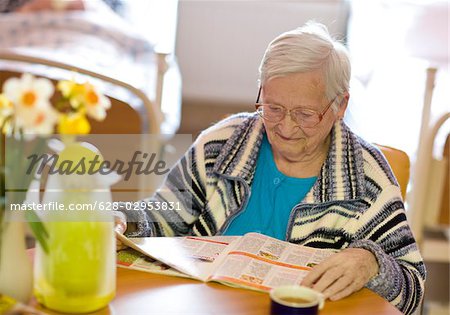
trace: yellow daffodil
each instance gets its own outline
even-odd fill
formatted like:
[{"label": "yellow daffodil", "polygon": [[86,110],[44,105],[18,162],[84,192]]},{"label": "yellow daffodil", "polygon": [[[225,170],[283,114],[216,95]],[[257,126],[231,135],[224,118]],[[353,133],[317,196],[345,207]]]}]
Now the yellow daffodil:
[{"label": "yellow daffodil", "polygon": [[65,81],[60,81],[57,87],[61,92],[63,96],[69,100],[71,107],[77,110],[85,110],[88,116],[99,121],[103,120],[106,116],[106,110],[110,108],[110,100],[97,90],[92,84],[88,83],[78,83],[72,80],[67,80]]},{"label": "yellow daffodil", "polygon": [[103,120],[106,116],[106,110],[110,108],[111,104],[109,99],[102,94],[97,91],[94,86],[90,84],[86,84],[86,89],[84,99],[85,104],[85,108],[87,115],[99,121]]},{"label": "yellow daffodil", "polygon": [[85,84],[81,84],[76,82],[72,80],[63,80],[58,82],[57,87],[58,89],[62,94],[64,98],[68,99],[70,104],[73,109],[77,109],[78,110],[82,105],[83,107],[83,97],[85,94]]},{"label": "yellow daffodil", "polygon": [[86,117],[83,113],[74,113],[72,114],[62,114],[60,117],[58,127],[58,132],[61,134],[88,134],[91,128],[89,122]]},{"label": "yellow daffodil", "polygon": [[0,94],[0,118],[2,117],[6,117],[12,114],[14,110],[12,102],[5,96],[2,94]]},{"label": "yellow daffodil", "polygon": [[11,121],[7,119],[10,118],[14,111],[14,108],[12,102],[2,94],[0,94],[0,120],[1,132],[4,133],[9,133],[9,132],[12,128]]}]

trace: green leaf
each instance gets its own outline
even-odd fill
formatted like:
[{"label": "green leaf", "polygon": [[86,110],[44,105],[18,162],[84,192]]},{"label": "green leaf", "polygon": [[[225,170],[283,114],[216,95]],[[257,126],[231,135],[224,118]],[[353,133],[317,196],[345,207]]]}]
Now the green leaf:
[{"label": "green leaf", "polygon": [[34,211],[26,211],[25,215],[29,224],[30,227],[33,232],[33,234],[39,243],[46,254],[50,253],[49,252],[48,243],[47,245],[47,240],[49,236],[45,226],[37,215]]}]

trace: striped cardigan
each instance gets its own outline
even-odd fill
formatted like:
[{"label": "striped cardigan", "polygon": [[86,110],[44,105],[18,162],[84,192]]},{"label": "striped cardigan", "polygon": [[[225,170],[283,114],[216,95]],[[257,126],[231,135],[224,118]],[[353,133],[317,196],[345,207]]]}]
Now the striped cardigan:
[{"label": "striped cardigan", "polygon": [[[343,122],[339,121],[332,128],[330,149],[316,182],[303,200],[292,209],[285,239],[290,242],[313,247],[341,249],[349,247],[363,248],[370,251],[375,255],[379,265],[379,274],[365,285],[389,301],[404,313],[409,314],[419,305],[424,291],[425,267],[408,224],[399,188],[390,168],[382,154],[373,146],[354,135]],[[138,230],[128,236],[220,235],[239,212],[244,209],[251,193],[251,186],[264,129],[262,122],[255,114],[244,113],[228,118],[203,132],[184,156],[172,169],[163,185],[150,200],[162,202],[174,201],[180,205],[180,211],[126,211],[128,221],[137,223]]]}]

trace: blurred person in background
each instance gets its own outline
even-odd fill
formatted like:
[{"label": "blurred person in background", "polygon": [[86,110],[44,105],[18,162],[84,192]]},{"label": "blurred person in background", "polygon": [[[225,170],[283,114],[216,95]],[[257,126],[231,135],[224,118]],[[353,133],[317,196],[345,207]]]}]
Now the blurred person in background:
[{"label": "blurred person in background", "polygon": [[[3,13],[13,12],[22,13],[42,11],[55,10],[84,10],[88,1],[99,1],[97,0],[0,0],[0,12]],[[119,14],[122,7],[122,0],[102,0],[115,11]]]}]

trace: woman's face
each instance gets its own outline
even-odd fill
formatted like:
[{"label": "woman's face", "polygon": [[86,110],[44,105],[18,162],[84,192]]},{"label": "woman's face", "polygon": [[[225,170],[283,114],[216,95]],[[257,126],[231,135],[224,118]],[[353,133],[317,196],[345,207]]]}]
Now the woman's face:
[{"label": "woman's face", "polygon": [[[275,123],[263,120],[268,139],[271,145],[274,156],[276,160],[282,159],[286,162],[297,162],[308,161],[328,151],[328,137],[334,123],[339,117],[343,117],[346,105],[342,104],[337,113],[331,108],[325,113],[322,120],[315,127],[305,127],[294,122],[288,113],[281,121]],[[316,111],[321,114],[329,103],[325,95],[325,87],[323,83],[322,75],[320,71],[315,71],[306,73],[296,73],[281,77],[277,77],[270,79],[263,85],[262,92],[262,103],[267,104],[282,105],[288,110],[301,107]],[[339,96],[335,102],[343,99]]]}]

